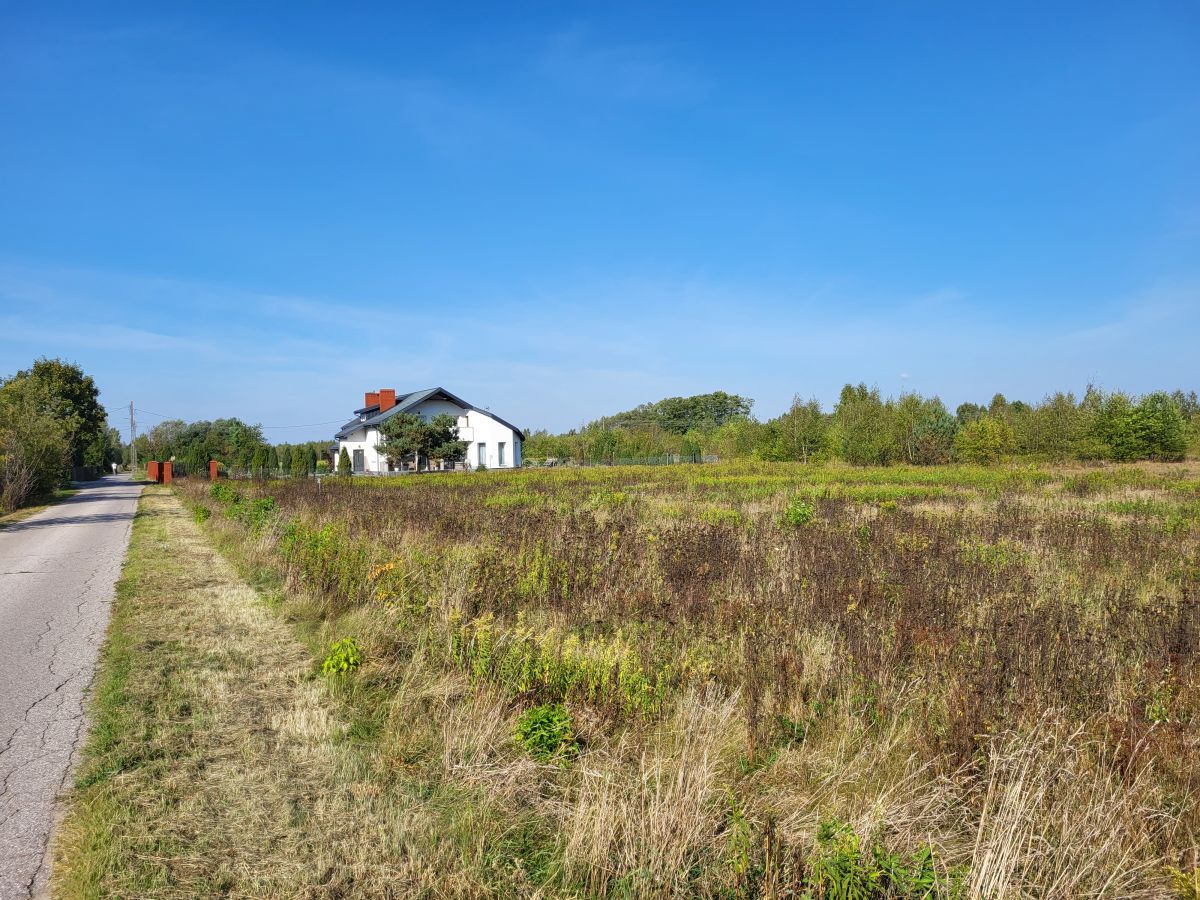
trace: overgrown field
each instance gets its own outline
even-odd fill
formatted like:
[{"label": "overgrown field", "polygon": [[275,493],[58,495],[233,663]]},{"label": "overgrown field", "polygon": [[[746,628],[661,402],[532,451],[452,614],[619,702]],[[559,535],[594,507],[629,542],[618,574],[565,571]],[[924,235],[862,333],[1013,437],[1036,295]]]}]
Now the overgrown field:
[{"label": "overgrown field", "polygon": [[438,782],[468,785],[521,828],[520,850],[492,828],[476,838],[507,849],[471,853],[465,883],[480,895],[647,896],[1198,896],[1200,756],[1200,469],[1190,464],[1093,469],[863,468],[744,465],[480,473],[381,480],[187,483],[180,488],[211,527],[241,540],[243,562],[285,575],[281,608],[329,647],[326,676],[379,748],[379,765]]}]

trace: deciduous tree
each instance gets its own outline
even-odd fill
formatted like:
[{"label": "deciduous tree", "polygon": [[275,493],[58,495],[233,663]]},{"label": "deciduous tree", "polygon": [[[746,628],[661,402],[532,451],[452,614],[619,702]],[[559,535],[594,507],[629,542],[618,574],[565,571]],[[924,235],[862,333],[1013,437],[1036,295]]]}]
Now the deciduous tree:
[{"label": "deciduous tree", "polygon": [[984,465],[997,463],[1012,453],[1015,448],[1015,438],[1012,427],[1000,417],[988,415],[982,418],[971,421],[958,432],[954,444],[956,456],[962,461]]}]

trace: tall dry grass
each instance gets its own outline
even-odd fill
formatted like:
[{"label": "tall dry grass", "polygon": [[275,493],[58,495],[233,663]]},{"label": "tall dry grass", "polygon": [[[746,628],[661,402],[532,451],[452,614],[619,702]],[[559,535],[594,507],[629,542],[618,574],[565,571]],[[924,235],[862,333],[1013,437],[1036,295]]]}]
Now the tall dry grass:
[{"label": "tall dry grass", "polygon": [[[436,778],[537,822],[540,862],[527,873],[529,890],[609,896],[779,896],[810,889],[822,823],[847,822],[868,848],[899,854],[931,853],[943,889],[981,897],[1170,896],[1172,865],[1185,877],[1194,865],[1200,750],[1196,661],[1200,642],[1200,492],[1176,470],[1065,472],[961,470],[847,472],[765,466],[724,470],[546,473],[417,479],[398,484],[236,484],[247,497],[273,495],[281,514],[258,531],[257,559],[288,577],[290,614],[316,625],[321,640],[356,634],[370,659],[347,703],[385,710],[379,746],[386,765]],[[526,706],[565,701],[582,740],[573,762],[536,764],[513,739],[514,718]],[[245,536],[237,508],[214,503],[194,486],[189,496],[213,510],[217,530]],[[809,497],[818,514],[809,527],[786,528],[780,515],[795,496]],[[285,549],[290,521],[312,538],[312,552]]]}]

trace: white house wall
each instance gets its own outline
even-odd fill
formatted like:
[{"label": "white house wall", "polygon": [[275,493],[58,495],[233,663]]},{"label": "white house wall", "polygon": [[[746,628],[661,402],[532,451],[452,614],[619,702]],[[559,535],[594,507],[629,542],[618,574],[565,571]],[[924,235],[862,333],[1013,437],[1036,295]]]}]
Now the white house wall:
[{"label": "white house wall", "polygon": [[[439,414],[448,414],[456,417],[460,439],[468,442],[466,461],[472,469],[478,467],[480,443],[484,444],[487,468],[501,468],[498,457],[499,443],[505,443],[506,457],[503,468],[515,468],[521,466],[521,439],[519,433],[480,410],[465,410],[453,403],[443,400],[429,400],[408,411],[427,419]],[[387,473],[387,458],[375,449],[384,440],[376,427],[367,429],[360,429],[341,441],[339,449],[344,448],[353,460],[354,450],[362,450],[364,455],[364,469],[366,473]]]},{"label": "white house wall", "polygon": [[387,458],[376,450],[376,446],[382,442],[382,437],[375,428],[357,430],[347,439],[341,440],[339,450],[345,448],[353,463],[354,450],[362,450],[364,454],[364,472],[375,473],[387,471]]},{"label": "white house wall", "polygon": [[478,449],[480,443],[485,444],[487,468],[501,468],[498,459],[498,444],[504,441],[506,448],[506,459],[503,468],[519,467],[521,463],[521,443],[520,436],[510,428],[483,412],[476,410],[470,410],[465,417],[469,436],[463,433],[462,440],[470,440],[466,458],[473,468],[477,466],[479,458]]}]

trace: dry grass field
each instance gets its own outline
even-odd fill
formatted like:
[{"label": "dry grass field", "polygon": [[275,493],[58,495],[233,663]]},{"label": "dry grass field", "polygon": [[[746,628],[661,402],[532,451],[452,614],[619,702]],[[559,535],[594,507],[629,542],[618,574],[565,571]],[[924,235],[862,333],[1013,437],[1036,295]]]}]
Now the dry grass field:
[{"label": "dry grass field", "polygon": [[[773,464],[503,472],[372,480],[186,483],[178,488],[207,532],[309,644],[309,676],[346,724],[340,743],[354,747],[363,790],[403,810],[418,802],[403,852],[381,823],[345,799],[345,816],[362,820],[306,890],[313,896],[1116,897],[1197,897],[1200,769],[1200,470],[1194,464],[1065,469],[960,467],[861,469]],[[247,650],[249,671],[276,666],[267,646],[260,661]],[[257,893],[250,881],[231,893]]]}]

